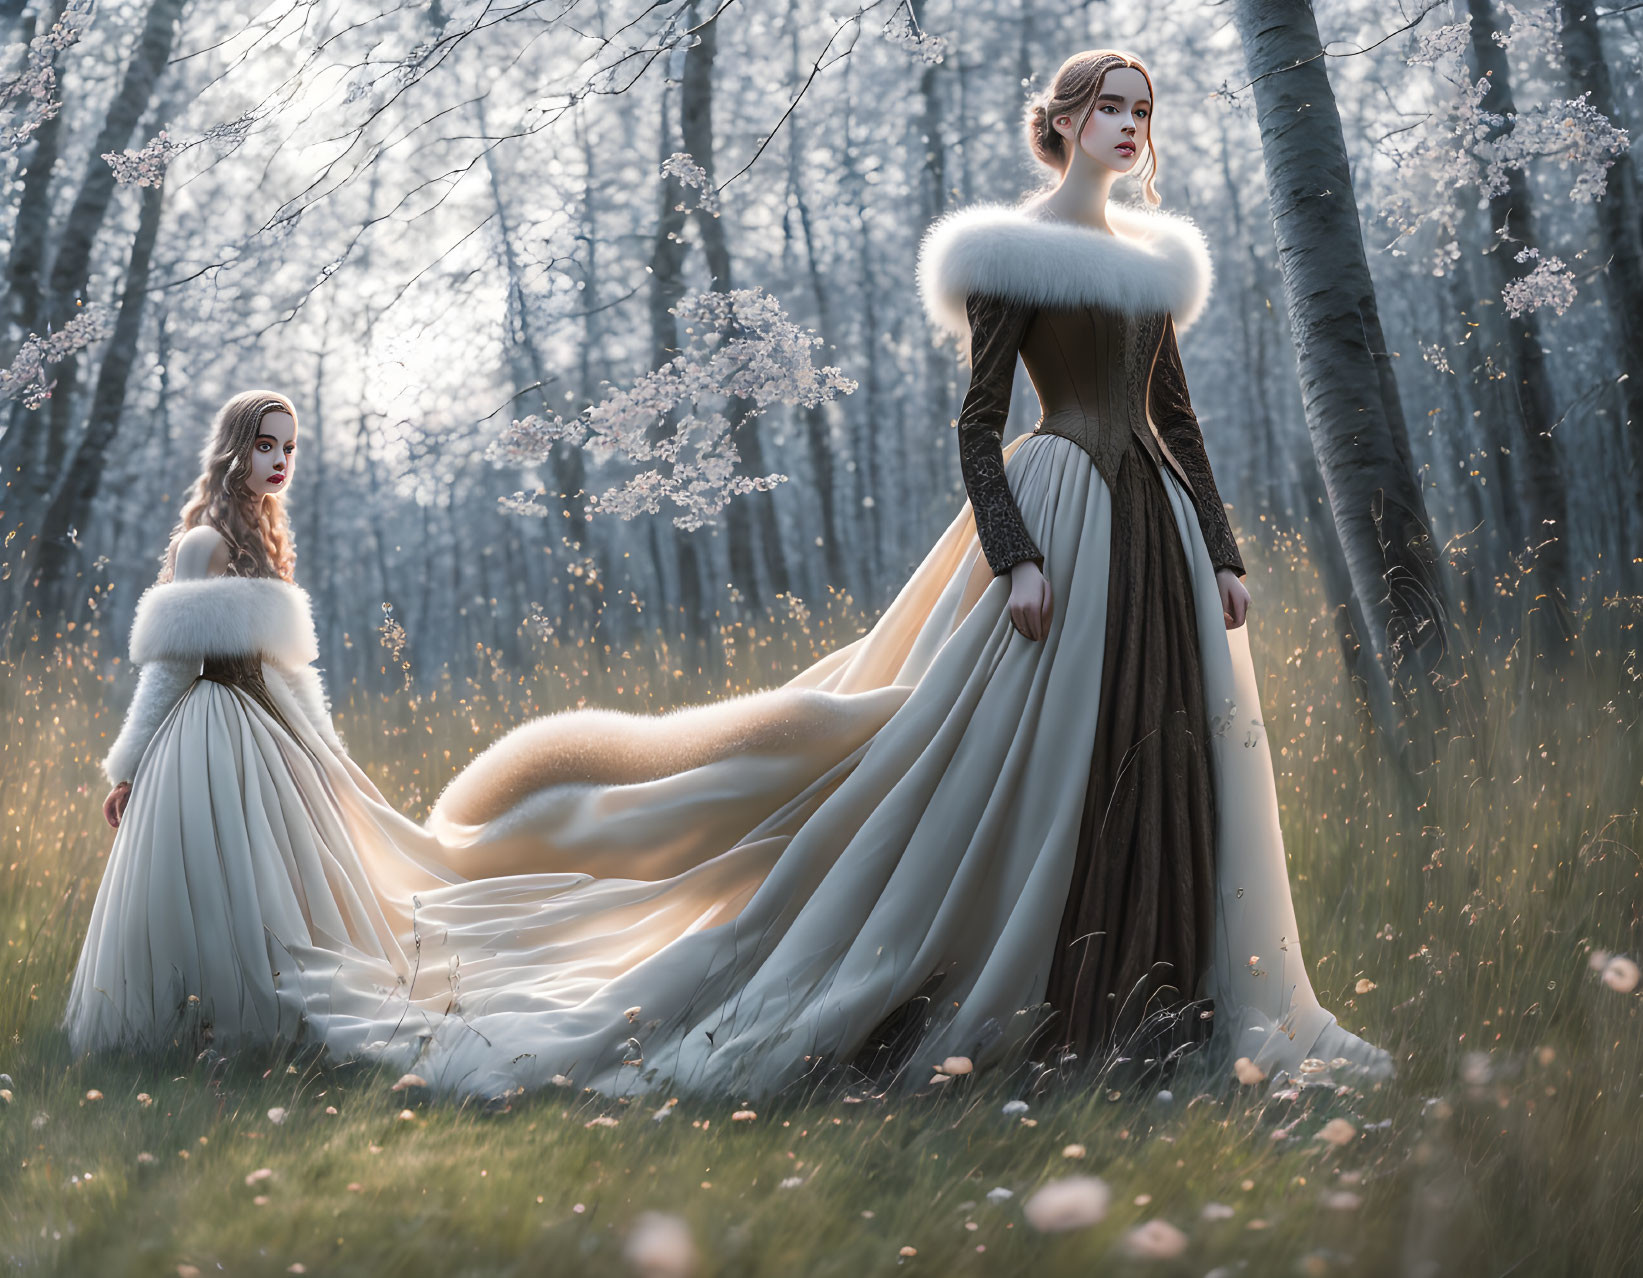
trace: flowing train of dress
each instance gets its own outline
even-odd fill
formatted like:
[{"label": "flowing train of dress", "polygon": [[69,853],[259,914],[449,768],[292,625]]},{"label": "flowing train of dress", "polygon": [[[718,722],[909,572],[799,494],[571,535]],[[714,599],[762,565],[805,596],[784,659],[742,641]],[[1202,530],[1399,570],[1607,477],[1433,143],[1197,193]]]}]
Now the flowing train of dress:
[{"label": "flowing train of dress", "polygon": [[[1058,435],[1025,435],[1005,449],[1013,495],[1044,554],[1058,607],[1042,642],[1019,635],[1007,614],[1008,580],[989,571],[967,506],[949,526],[871,630],[775,689],[653,717],[583,709],[535,721],[500,741],[450,786],[425,828],[392,811],[362,772],[308,718],[281,678],[269,682],[294,738],[255,699],[205,679],[192,684],[146,750],[97,903],[67,1015],[77,1048],[170,1037],[190,1018],[206,1020],[219,1047],[281,1035],[416,1070],[437,1089],[488,1096],[565,1077],[600,1091],[765,1096],[854,1051],[872,1028],[917,992],[939,989],[919,1065],[964,1053],[985,1066],[1041,1000],[1071,875],[1099,694],[1111,533],[1111,494],[1081,448]],[[1293,1075],[1305,1056],[1341,1057],[1384,1072],[1386,1055],[1338,1026],[1312,994],[1296,936],[1271,767],[1244,630],[1225,631],[1212,570],[1189,498],[1172,475],[1168,494],[1190,565],[1219,804],[1215,942],[1209,979],[1223,1048]]]}]

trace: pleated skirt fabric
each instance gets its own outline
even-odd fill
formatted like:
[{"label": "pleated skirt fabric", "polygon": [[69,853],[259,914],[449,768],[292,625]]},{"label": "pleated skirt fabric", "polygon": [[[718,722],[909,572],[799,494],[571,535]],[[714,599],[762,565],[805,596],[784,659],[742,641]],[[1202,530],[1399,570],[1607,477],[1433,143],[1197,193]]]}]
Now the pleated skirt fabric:
[{"label": "pleated skirt fabric", "polygon": [[[1054,591],[1055,613],[1042,641],[1021,636],[1008,617],[1008,578],[991,574],[964,506],[871,629],[776,688],[657,715],[578,709],[521,725],[466,767],[421,825],[391,810],[359,768],[310,729],[275,667],[264,666],[279,716],[233,687],[199,681],[158,732],[142,761],[91,920],[65,1023],[78,1050],[163,1042],[206,1030],[219,1047],[280,1037],[319,1044],[329,1056],[413,1069],[441,1092],[487,1096],[568,1082],[612,1095],[663,1092],[751,1100],[806,1085],[855,1060],[886,1020],[912,1009],[913,1043],[893,1084],[922,1086],[934,1061],[965,1054],[981,1069],[1059,1018],[1085,1037],[1108,1033],[1107,993],[1140,965],[1200,969],[1224,1053],[1250,1056],[1279,1078],[1316,1049],[1369,1064],[1385,1054],[1337,1026],[1314,998],[1301,958],[1254,675],[1242,631],[1228,632],[1190,498],[1172,476],[1121,498],[1141,545],[1114,556],[1115,498],[1076,443],[1048,434],[1011,441],[1005,469]],[[1204,778],[1193,687],[1206,717],[1210,778]],[[1156,757],[1130,748],[1161,715]],[[1109,616],[1109,592],[1124,592],[1124,617]]]}]

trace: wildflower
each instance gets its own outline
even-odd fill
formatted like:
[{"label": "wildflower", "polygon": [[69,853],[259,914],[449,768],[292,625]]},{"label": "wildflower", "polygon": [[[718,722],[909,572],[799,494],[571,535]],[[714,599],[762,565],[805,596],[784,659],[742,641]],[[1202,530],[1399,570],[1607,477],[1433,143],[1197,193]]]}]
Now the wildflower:
[{"label": "wildflower", "polygon": [[270,1168],[262,1167],[245,1176],[244,1182],[247,1187],[253,1187],[271,1178],[274,1174]]},{"label": "wildflower", "polygon": [[551,1081],[553,1085],[563,1087],[574,1086],[572,1079],[562,1074],[555,1073],[552,1077]]},{"label": "wildflower", "polygon": [[937,1073],[952,1076],[959,1076],[970,1074],[973,1070],[973,1063],[969,1057],[961,1056],[952,1056],[945,1059],[936,1068]]},{"label": "wildflower", "polygon": [[1247,1057],[1239,1057],[1234,1064],[1234,1072],[1241,1084],[1251,1086],[1258,1084],[1266,1078],[1266,1072]]},{"label": "wildflower", "polygon": [[104,1094],[99,1090],[94,1088],[89,1090],[85,1093],[85,1100],[93,1102],[99,1101],[104,1098]]},{"label": "wildflower", "polygon": [[1082,1144],[1073,1143],[1063,1147],[1062,1154],[1064,1158],[1081,1159],[1086,1156],[1086,1147]]},{"label": "wildflower", "polygon": [[1358,1131],[1348,1119],[1337,1117],[1329,1120],[1315,1137],[1336,1146],[1342,1146],[1354,1140]]},{"label": "wildflower", "polygon": [[1180,1256],[1187,1246],[1187,1239],[1184,1233],[1164,1220],[1153,1219],[1142,1223],[1128,1231],[1124,1237],[1123,1246],[1127,1254],[1137,1259],[1170,1259]]},{"label": "wildflower", "polygon": [[1024,1202],[1023,1211],[1030,1223],[1041,1232],[1058,1232],[1087,1227],[1100,1222],[1105,1217],[1111,1198],[1109,1186],[1098,1177],[1074,1176],[1048,1182]]},{"label": "wildflower", "polygon": [[750,1121],[756,1118],[756,1112],[751,1110],[744,1109],[736,1111],[731,1115],[732,1121]]},{"label": "wildflower", "polygon": [[397,1114],[398,1121],[410,1121],[415,1119],[415,1113],[410,1109],[403,1109]]},{"label": "wildflower", "polygon": [[779,1183],[779,1188],[784,1189],[792,1189],[800,1186],[805,1182],[802,1176],[793,1176],[782,1179]]},{"label": "wildflower", "polygon": [[139,1093],[135,1098],[138,1104],[142,1107],[147,1108],[152,1106],[154,1102],[152,1096],[146,1093]]},{"label": "wildflower", "polygon": [[898,1255],[902,1257],[912,1257],[917,1255],[917,1249],[909,1245],[904,1245],[899,1250]]},{"label": "wildflower", "polygon": [[287,1117],[287,1110],[282,1107],[275,1107],[267,1110],[267,1117],[270,1122],[276,1125],[283,1124]]},{"label": "wildflower", "polygon": [[698,1257],[689,1225],[678,1216],[646,1210],[637,1218],[624,1246],[623,1255],[633,1270],[643,1278],[686,1278],[695,1271]]},{"label": "wildflower", "polygon": [[154,1165],[157,1161],[153,1154],[145,1151],[139,1153],[136,1160],[139,1165],[146,1166]]},{"label": "wildflower", "polygon": [[1019,1100],[1012,1100],[1003,1104],[1001,1112],[1006,1116],[1014,1116],[1027,1113],[1029,1106],[1027,1102]]},{"label": "wildflower", "polygon": [[1375,982],[1366,978],[1360,978],[1356,983],[1355,988],[1355,992],[1361,995],[1369,992],[1377,987]]},{"label": "wildflower", "polygon": [[1013,1197],[1013,1192],[1007,1188],[1001,1186],[993,1188],[985,1195],[989,1201],[995,1204],[1001,1203]]},{"label": "wildflower", "polygon": [[415,1088],[427,1088],[428,1084],[421,1076],[413,1073],[405,1073],[392,1086],[390,1091],[399,1092]]},{"label": "wildflower", "polygon": [[1609,959],[1602,972],[1601,977],[1603,983],[1611,989],[1623,993],[1628,993],[1637,987],[1639,980],[1639,966],[1629,958],[1617,955]]}]

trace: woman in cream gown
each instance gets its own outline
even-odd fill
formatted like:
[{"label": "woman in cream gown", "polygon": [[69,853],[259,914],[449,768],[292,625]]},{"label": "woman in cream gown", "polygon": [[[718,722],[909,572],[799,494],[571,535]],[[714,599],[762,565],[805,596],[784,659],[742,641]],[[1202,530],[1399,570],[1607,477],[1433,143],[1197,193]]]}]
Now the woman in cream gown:
[{"label": "woman in cream gown", "polygon": [[[174,580],[150,587],[138,605],[130,649],[144,676],[107,770],[133,780],[72,988],[65,1026],[77,1050],[209,1040],[220,1050],[282,1038],[416,1072],[438,1091],[489,1097],[560,1082],[618,1095],[659,1091],[752,1100],[795,1086],[857,1056],[888,1018],[920,1011],[896,1086],[923,1085],[933,1064],[959,1054],[985,1070],[1038,1026],[1079,853],[1100,702],[1113,538],[1113,495],[1084,442],[1043,429],[999,449],[1010,500],[1057,600],[1045,634],[1035,642],[1011,624],[1008,575],[994,572],[967,501],[871,630],[776,688],[649,717],[589,708],[536,719],[502,738],[454,779],[423,826],[392,810],[336,738],[313,663],[317,655],[306,595],[285,580],[211,574],[215,532],[197,527],[179,543]],[[1270,759],[1245,628],[1227,629],[1198,505],[1168,464],[1156,473],[1190,581],[1187,641],[1199,659],[1214,787],[1213,881],[1198,884],[1214,924],[1191,992],[1213,1006],[1214,1060],[1248,1057],[1276,1083],[1315,1057],[1384,1077],[1388,1055],[1339,1026],[1315,999],[1297,938]],[[1108,319],[1128,344],[1190,326],[1209,292],[1209,253],[1189,221],[1153,210],[1110,207],[1114,236],[1043,220],[1029,207],[980,205],[943,218],[921,248],[920,289],[934,322],[964,337],[982,294]],[[1106,409],[1146,425],[1117,381]]]}]

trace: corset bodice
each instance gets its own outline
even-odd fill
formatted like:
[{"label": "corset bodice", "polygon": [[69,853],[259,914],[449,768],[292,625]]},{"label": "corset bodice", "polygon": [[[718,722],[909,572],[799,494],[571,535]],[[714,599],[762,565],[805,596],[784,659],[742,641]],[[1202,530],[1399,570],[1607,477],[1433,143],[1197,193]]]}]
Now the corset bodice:
[{"label": "corset bodice", "polygon": [[238,689],[256,702],[292,735],[296,734],[270,694],[263,671],[263,660],[261,654],[252,652],[223,656],[205,656],[199,678]]},{"label": "corset bodice", "polygon": [[1148,411],[1148,387],[1168,316],[1163,312],[1123,313],[1092,305],[1037,309],[1023,336],[1019,354],[1040,400],[1042,413],[1033,433],[1061,435],[1081,445],[1110,486],[1116,483],[1120,463],[1133,438],[1139,440],[1159,467],[1168,466],[1191,494],[1195,486],[1162,439]]}]

